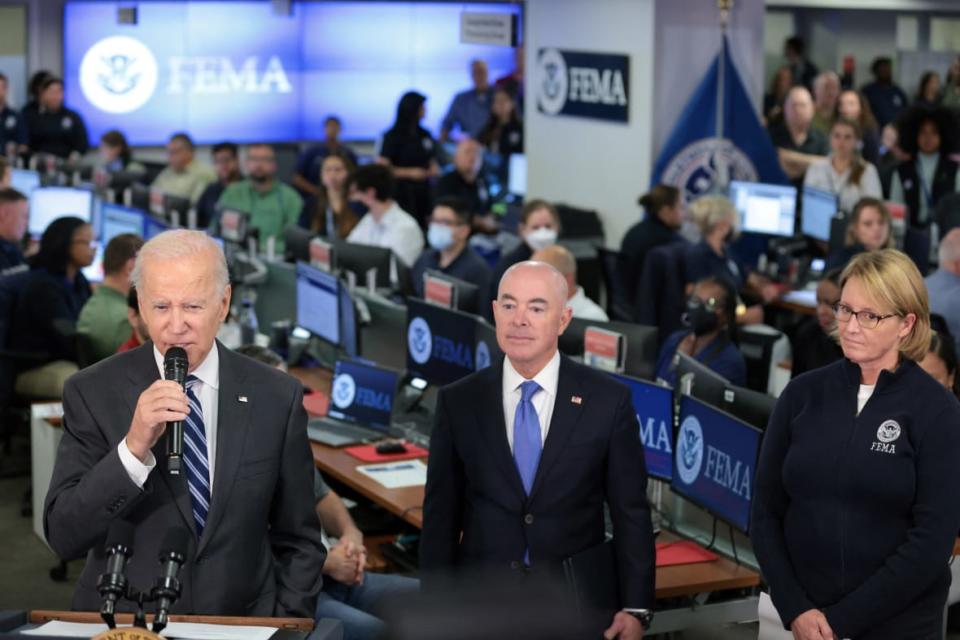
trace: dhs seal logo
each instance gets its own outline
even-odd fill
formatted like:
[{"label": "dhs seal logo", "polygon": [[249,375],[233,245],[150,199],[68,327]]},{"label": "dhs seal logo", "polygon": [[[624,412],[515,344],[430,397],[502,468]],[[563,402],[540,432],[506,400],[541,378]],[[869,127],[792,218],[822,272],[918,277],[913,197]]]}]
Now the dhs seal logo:
[{"label": "dhs seal logo", "polygon": [[898,439],[901,434],[901,427],[895,420],[887,420],[882,423],[878,429],[877,434],[877,439],[883,443],[890,443]]},{"label": "dhs seal logo", "polygon": [[140,109],[152,96],[158,83],[158,66],[153,54],[142,42],[127,36],[111,36],[98,41],[85,53],[80,66],[80,86],[85,97],[98,109],[111,113],[127,113]]},{"label": "dhs seal logo", "polygon": [[692,484],[699,476],[703,460],[704,445],[701,425],[696,417],[688,416],[681,425],[676,448],[676,466],[679,477],[686,484]]},{"label": "dhs seal logo", "polygon": [[429,326],[425,320],[421,317],[416,317],[411,322],[408,329],[408,350],[411,357],[417,364],[425,364],[430,358],[432,353],[433,341],[432,334]]},{"label": "dhs seal logo", "polygon": [[356,394],[356,385],[352,376],[348,374],[340,374],[333,381],[331,394],[334,405],[340,409],[344,409],[350,406],[354,401]]},{"label": "dhs seal logo", "polygon": [[491,357],[489,349],[485,341],[479,341],[476,346],[475,360],[476,370],[481,370],[491,365]]},{"label": "dhs seal logo", "polygon": [[546,49],[541,52],[537,67],[538,74],[536,84],[538,92],[538,105],[541,111],[549,115],[557,115],[562,111],[567,99],[568,89],[568,75],[566,63],[562,54],[557,49]]},{"label": "dhs seal logo", "polygon": [[751,160],[729,140],[717,138],[706,138],[694,142],[686,146],[670,160],[662,174],[662,183],[675,186],[683,192],[687,203],[691,202],[701,196],[714,192],[732,180],[757,182],[758,174]]}]

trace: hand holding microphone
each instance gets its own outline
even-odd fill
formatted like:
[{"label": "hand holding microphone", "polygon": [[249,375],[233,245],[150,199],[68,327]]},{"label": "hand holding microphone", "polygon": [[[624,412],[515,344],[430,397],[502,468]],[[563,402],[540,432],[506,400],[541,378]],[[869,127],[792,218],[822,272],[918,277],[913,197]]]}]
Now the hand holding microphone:
[{"label": "hand holding microphone", "polygon": [[[182,423],[189,414],[189,404],[183,388],[183,382],[168,379],[155,381],[140,395],[126,439],[127,448],[141,461],[145,461],[150,451],[167,429],[167,423]],[[186,362],[186,355],[182,348],[173,347],[168,350],[168,355],[175,349],[179,350]],[[183,365],[184,381],[185,379],[187,366]],[[180,443],[182,442],[182,427]]]}]

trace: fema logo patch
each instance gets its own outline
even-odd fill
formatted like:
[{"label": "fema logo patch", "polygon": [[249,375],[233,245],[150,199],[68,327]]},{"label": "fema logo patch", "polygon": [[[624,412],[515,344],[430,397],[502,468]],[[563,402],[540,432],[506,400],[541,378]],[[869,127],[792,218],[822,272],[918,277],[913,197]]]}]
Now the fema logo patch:
[{"label": "fema logo patch", "polygon": [[758,181],[758,174],[751,160],[729,140],[717,138],[705,138],[689,144],[673,157],[664,170],[662,176],[662,182],[676,187],[681,190],[688,204],[700,196],[715,192],[718,188],[734,180],[752,182]]},{"label": "fema logo patch", "polygon": [[356,395],[356,385],[352,376],[348,374],[340,374],[333,380],[331,396],[335,406],[341,409],[349,407],[353,402]]},{"label": "fema logo patch", "polygon": [[536,83],[539,109],[549,115],[556,115],[561,112],[566,102],[568,91],[568,76],[566,63],[562,54],[556,49],[545,49],[541,54],[538,61],[537,70],[538,75]]},{"label": "fema logo patch", "polygon": [[485,341],[480,340],[476,345],[475,364],[478,371],[491,365],[491,357],[489,349]]},{"label": "fema logo patch", "polygon": [[112,36],[100,40],[87,51],[82,60],[79,73],[81,90],[86,98],[98,109],[111,113],[127,113],[140,109],[152,96],[158,83],[158,67],[152,52],[140,41],[128,36]]},{"label": "fema logo patch", "polygon": [[411,322],[408,328],[408,350],[411,357],[417,364],[424,364],[430,359],[432,352],[433,340],[430,328],[426,321],[421,317],[415,317]]},{"label": "fema logo patch", "polygon": [[900,425],[894,420],[886,420],[879,426],[877,433],[877,439],[883,443],[890,443],[896,440],[900,437],[902,431]]},{"label": "fema logo patch", "polygon": [[695,416],[688,416],[681,425],[676,446],[676,466],[679,477],[686,484],[692,484],[699,476],[703,460],[704,443],[701,425]]}]

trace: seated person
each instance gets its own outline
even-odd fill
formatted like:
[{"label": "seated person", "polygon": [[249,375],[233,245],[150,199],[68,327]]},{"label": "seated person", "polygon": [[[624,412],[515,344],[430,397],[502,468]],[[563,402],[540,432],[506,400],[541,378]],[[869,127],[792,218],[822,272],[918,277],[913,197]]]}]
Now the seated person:
[{"label": "seated person", "polygon": [[348,179],[348,190],[351,200],[358,201],[369,210],[346,238],[349,242],[390,248],[404,265],[408,267],[412,266],[423,249],[424,243],[422,231],[414,218],[400,207],[393,198],[395,180],[390,169],[384,165],[375,164],[360,166]]},{"label": "seated person", "polygon": [[770,124],[768,131],[773,145],[777,148],[779,160],[784,171],[796,186],[802,184],[804,173],[809,165],[827,155],[829,148],[826,136],[812,125],[814,114],[814,104],[810,92],[804,86],[794,86],[788,93],[784,103],[784,120]]},{"label": "seated person", "polygon": [[320,234],[329,239],[345,239],[356,226],[366,209],[358,202],[352,202],[347,192],[347,179],[357,168],[351,157],[341,148],[328,153],[323,159],[320,171],[320,187],[315,195],[307,200],[299,221],[300,226],[313,232]]},{"label": "seated person", "polygon": [[97,168],[108,174],[120,172],[145,173],[147,168],[142,164],[132,159],[132,152],[126,137],[121,131],[114,129],[101,134],[98,155]]},{"label": "seated person", "polygon": [[862,158],[859,151],[862,141],[862,136],[858,123],[843,119],[837,119],[832,123],[829,134],[831,152],[829,156],[813,163],[809,166],[804,178],[804,185],[833,193],[838,197],[840,210],[850,212],[862,197],[882,198],[882,187],[876,167]]},{"label": "seated person", "polygon": [[106,246],[103,255],[104,278],[83,307],[77,321],[77,331],[88,342],[90,363],[101,360],[117,352],[118,348],[130,337],[131,329],[127,312],[127,299],[131,283],[130,278],[137,254],[145,241],[137,235],[124,233],[113,237]]},{"label": "seated person", "polygon": [[554,245],[533,253],[531,260],[547,263],[557,269],[564,277],[567,283],[568,298],[565,305],[572,310],[572,317],[587,320],[607,322],[609,319],[605,311],[597,304],[586,296],[583,287],[577,284],[577,266],[575,258],[568,249],[560,245]]},{"label": "seated person", "polygon": [[22,250],[22,244],[28,225],[28,203],[27,196],[12,188],[0,188],[0,276],[26,269],[25,260]]},{"label": "seated person", "polygon": [[795,377],[807,371],[825,366],[843,357],[843,353],[837,341],[832,334],[836,328],[836,320],[834,305],[839,301],[841,292],[839,282],[841,270],[835,269],[826,273],[818,284],[816,292],[816,315],[802,322],[797,330],[792,344],[793,360],[791,376]]},{"label": "seated person", "polygon": [[863,198],[855,206],[848,222],[844,248],[829,254],[826,263],[826,269],[830,270],[844,267],[854,255],[866,251],[871,251],[894,247],[894,242],[892,232],[892,219],[889,211],[882,201],[874,198]]},{"label": "seated person", "polygon": [[736,325],[734,321],[736,304],[736,291],[727,279],[711,276],[697,282],[689,299],[683,321],[690,328],[680,330],[670,335],[661,347],[655,370],[656,379],[661,380],[674,387],[678,383],[673,362],[675,352],[681,352],[692,357],[736,385],[744,385],[746,381],[746,364],[736,344]]},{"label": "seated person", "polygon": [[957,376],[958,364],[957,353],[955,349],[953,337],[946,333],[932,331],[929,349],[925,357],[918,363],[921,368],[960,399],[960,381]]},{"label": "seated person", "polygon": [[[423,276],[427,269],[433,269],[477,285],[482,295],[489,291],[491,270],[485,260],[469,247],[468,242],[470,235],[470,215],[464,202],[455,198],[447,197],[438,199],[434,206],[428,229],[428,241],[430,248],[426,249],[417,260],[411,271],[414,289],[418,297],[423,297]],[[480,307],[488,306],[488,300],[481,300]]]},{"label": "seated person", "polygon": [[80,311],[91,295],[91,288],[81,270],[93,262],[96,245],[92,226],[78,217],[62,217],[53,221],[44,232],[41,238],[38,252],[30,259],[31,271],[18,296],[8,342],[21,351],[42,355],[45,364],[19,375],[16,384],[17,393],[30,397],[58,398],[62,396],[63,385],[67,378],[77,371],[76,324]]},{"label": "seated person", "polygon": [[640,274],[648,251],[655,247],[671,243],[684,241],[678,232],[682,225],[684,205],[679,189],[673,186],[661,184],[653,187],[650,192],[640,197],[638,202],[644,209],[644,219],[630,228],[624,236],[621,245],[621,261],[619,265],[624,288],[631,307],[635,305],[641,281]]},{"label": "seated person", "polygon": [[955,346],[960,350],[960,313],[960,228],[954,228],[944,235],[938,248],[938,269],[933,273],[925,278],[931,313],[935,313],[945,318],[955,342]]},{"label": "seated person", "polygon": [[138,297],[135,287],[131,286],[128,293],[127,300],[127,319],[132,329],[131,333],[127,341],[118,347],[117,353],[121,353],[136,348],[140,346],[149,340],[149,334],[145,323],[140,315],[139,308]]},{"label": "seated person", "polygon": [[471,223],[474,228],[486,232],[496,232],[496,223],[491,214],[489,193],[485,182],[480,173],[483,160],[482,149],[478,142],[470,138],[463,138],[457,145],[453,161],[454,169],[444,174],[438,180],[435,189],[435,198],[454,197],[464,202],[471,216]]},{"label": "seated person", "polygon": [[168,166],[161,171],[154,180],[151,186],[166,194],[189,199],[191,203],[197,203],[207,186],[216,181],[216,176],[212,169],[196,160],[194,156],[195,147],[191,138],[185,133],[175,133],[170,139],[166,147],[168,162]]},{"label": "seated person", "polygon": [[213,146],[211,151],[217,180],[211,183],[205,188],[196,205],[197,217],[197,229],[207,229],[216,216],[216,206],[226,187],[244,179],[239,169],[238,146],[231,142],[222,142]]},{"label": "seated person", "polygon": [[348,159],[351,165],[356,166],[357,160],[355,153],[348,147],[342,144],[339,139],[342,127],[341,119],[334,115],[328,115],[324,121],[324,138],[323,142],[309,146],[303,151],[298,160],[296,170],[291,182],[294,187],[305,197],[318,195],[321,190],[322,184],[319,180],[321,173],[321,166],[325,158],[332,153],[336,153]]},{"label": "seated person", "polygon": [[[729,245],[738,235],[739,216],[731,202],[723,196],[702,196],[690,205],[691,217],[701,233],[702,241],[690,247],[685,256],[685,280],[689,286],[706,277],[715,276],[726,280],[733,286],[735,291],[745,291],[760,296],[764,302],[770,302],[779,295],[779,290],[762,275],[750,271],[729,252]],[[758,304],[737,312],[736,319],[737,324],[762,323],[764,309]]]},{"label": "seated person", "polygon": [[218,202],[218,207],[235,209],[249,214],[249,225],[259,230],[259,243],[261,252],[265,249],[269,238],[273,238],[275,252],[281,255],[284,249],[283,229],[298,222],[303,206],[303,201],[293,188],[276,180],[277,165],[273,148],[270,144],[255,144],[248,146],[245,163],[247,178],[226,187]]},{"label": "seated person", "polygon": [[543,199],[533,199],[525,203],[521,211],[518,229],[518,233],[522,241],[515,249],[501,256],[494,269],[491,281],[491,289],[488,299],[493,301],[497,296],[497,289],[501,278],[508,268],[517,263],[529,260],[534,252],[555,244],[560,233],[561,227],[559,214],[553,205]]}]

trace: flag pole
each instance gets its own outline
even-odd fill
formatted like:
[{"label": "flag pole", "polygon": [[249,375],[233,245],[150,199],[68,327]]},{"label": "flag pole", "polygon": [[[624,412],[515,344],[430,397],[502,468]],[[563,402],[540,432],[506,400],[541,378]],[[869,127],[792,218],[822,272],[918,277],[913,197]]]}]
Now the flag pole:
[{"label": "flag pole", "polygon": [[[725,96],[726,70],[726,36],[730,13],[735,0],[717,0],[720,16],[721,38],[721,48],[718,60],[717,103],[715,129],[715,135],[722,150],[726,139],[725,124],[725,109],[726,105]],[[729,171],[722,152],[716,155],[718,162],[718,176],[717,185],[725,191],[729,183]]]}]

